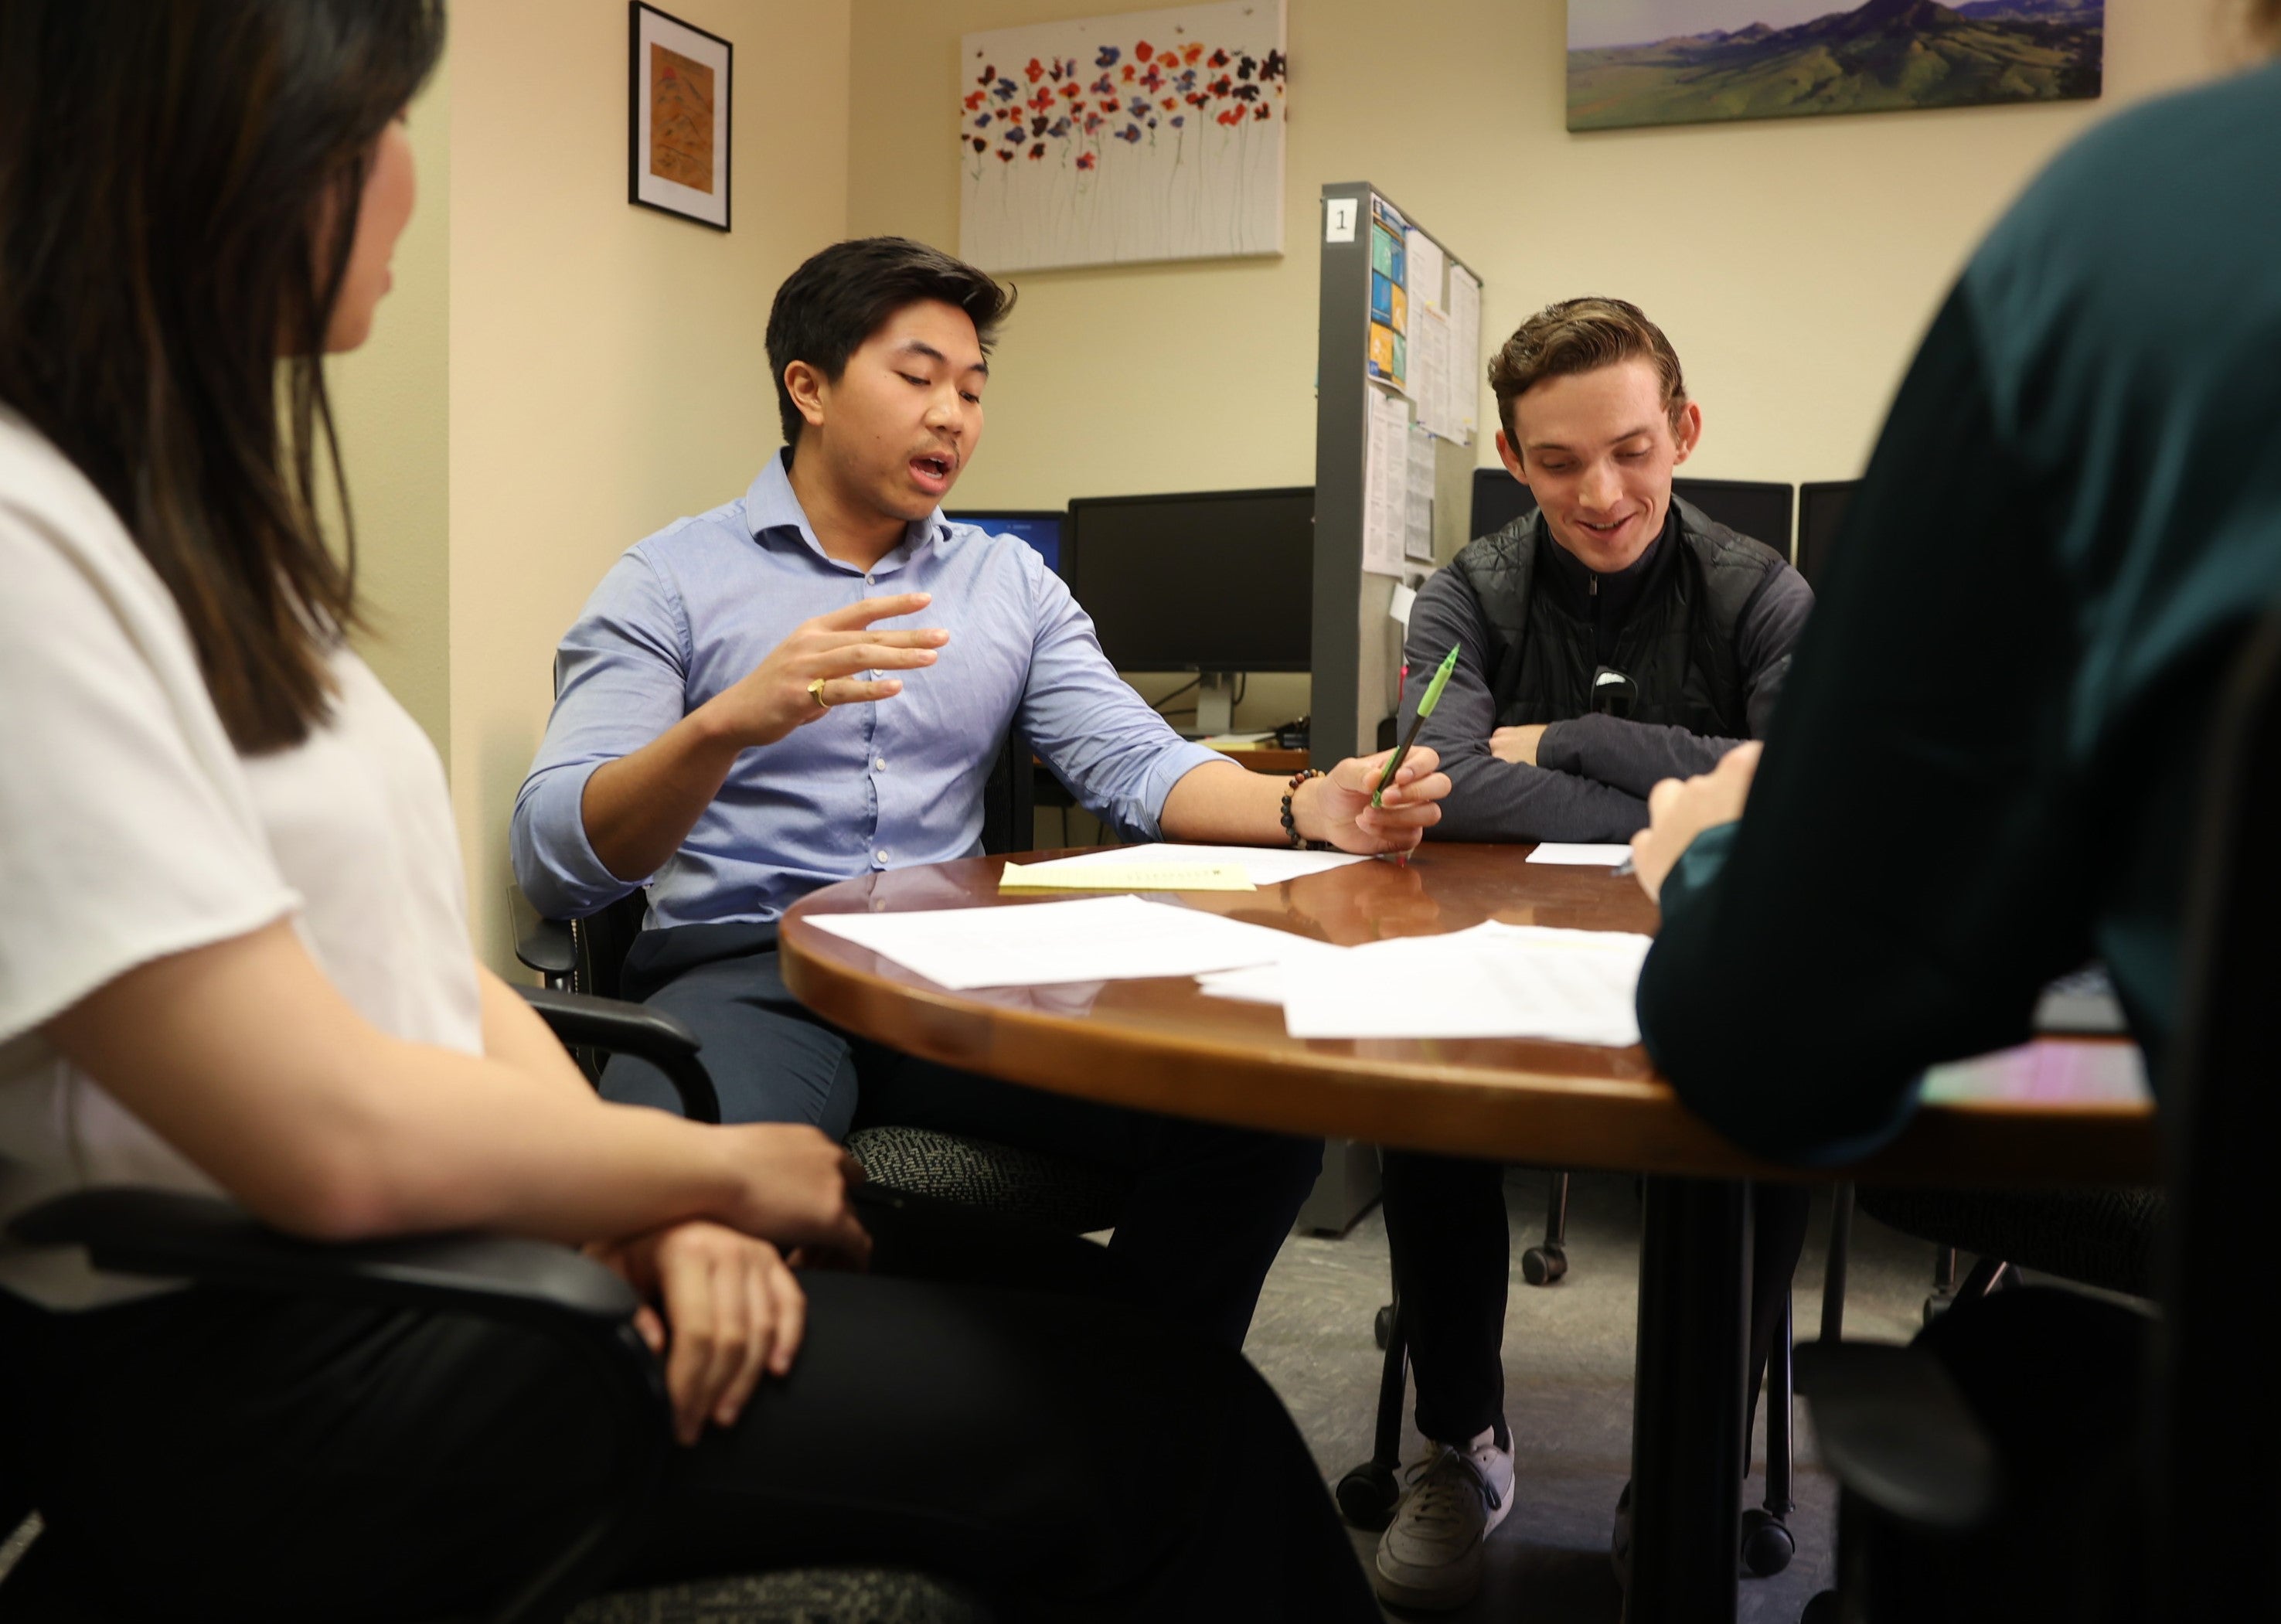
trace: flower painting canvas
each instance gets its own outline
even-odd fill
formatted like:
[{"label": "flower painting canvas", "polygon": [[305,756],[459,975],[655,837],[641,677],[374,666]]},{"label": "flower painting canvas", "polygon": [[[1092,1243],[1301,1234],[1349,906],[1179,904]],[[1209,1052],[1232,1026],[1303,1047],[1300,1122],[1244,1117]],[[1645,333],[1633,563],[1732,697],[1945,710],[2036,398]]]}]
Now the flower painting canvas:
[{"label": "flower painting canvas", "polygon": [[966,35],[957,108],[962,258],[992,272],[1103,264],[1280,253],[1282,250],[1286,66],[1283,0],[1231,1]]},{"label": "flower painting canvas", "polygon": [[1620,127],[2097,97],[2102,82],[2104,0],[1568,0],[1567,128],[1578,131]]}]

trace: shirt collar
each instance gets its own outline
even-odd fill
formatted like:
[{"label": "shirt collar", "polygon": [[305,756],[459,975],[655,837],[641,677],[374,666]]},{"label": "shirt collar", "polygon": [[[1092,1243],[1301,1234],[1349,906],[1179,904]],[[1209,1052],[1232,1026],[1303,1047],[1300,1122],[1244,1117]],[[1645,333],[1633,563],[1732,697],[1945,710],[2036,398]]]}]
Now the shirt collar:
[{"label": "shirt collar", "polygon": [[[756,539],[773,530],[793,530],[815,557],[836,568],[851,569],[849,566],[830,559],[817,540],[788,478],[792,450],[787,446],[768,460],[748,489],[744,503],[748,526]],[[928,545],[945,552],[956,541],[955,531],[938,507],[924,518],[907,524],[904,541],[880,561],[874,573],[897,568],[913,561]]]},{"label": "shirt collar", "polygon": [[[1675,499],[1667,509],[1666,523],[1641,555],[1621,571],[1598,576],[1604,615],[1617,620],[1628,612],[1641,586],[1644,584],[1679,524]],[[1587,599],[1593,572],[1552,537],[1548,521],[1540,513],[1539,522],[1544,527],[1543,537],[1554,562],[1556,576],[1571,603],[1581,603]]]}]

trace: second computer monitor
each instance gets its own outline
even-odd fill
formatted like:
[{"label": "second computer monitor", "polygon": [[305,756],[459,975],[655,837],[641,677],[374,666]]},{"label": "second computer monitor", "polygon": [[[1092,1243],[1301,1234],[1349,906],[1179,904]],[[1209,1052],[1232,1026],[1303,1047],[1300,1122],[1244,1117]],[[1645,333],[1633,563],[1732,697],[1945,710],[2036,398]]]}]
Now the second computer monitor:
[{"label": "second computer monitor", "polygon": [[1800,487],[1799,526],[1797,566],[1810,584],[1819,586],[1819,578],[1827,564],[1850,500],[1860,482],[1855,481],[1807,483]]},{"label": "second computer monitor", "polygon": [[1073,563],[1069,583],[1079,603],[1092,617],[1110,663],[1124,670],[1303,671],[1311,669],[1314,492],[1311,486],[1266,490],[1075,499],[1069,507],[1066,536]]}]

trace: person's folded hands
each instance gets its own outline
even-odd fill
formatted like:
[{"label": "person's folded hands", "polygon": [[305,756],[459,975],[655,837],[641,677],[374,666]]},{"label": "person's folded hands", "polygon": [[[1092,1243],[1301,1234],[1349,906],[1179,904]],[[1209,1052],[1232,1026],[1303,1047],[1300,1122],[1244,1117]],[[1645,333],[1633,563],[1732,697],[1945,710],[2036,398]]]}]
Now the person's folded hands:
[{"label": "person's folded hands", "polygon": [[1423,746],[1412,746],[1377,806],[1372,800],[1392,751],[1342,761],[1324,777],[1307,780],[1293,796],[1293,818],[1303,838],[1326,841],[1342,850],[1364,854],[1402,852],[1416,847],[1424,831],[1442,816],[1438,803],[1450,793],[1450,779],[1440,771],[1437,754]]},{"label": "person's folded hands", "polygon": [[1758,741],[1740,745],[1722,757],[1711,773],[1682,779],[1664,779],[1652,787],[1648,802],[1651,825],[1635,835],[1630,842],[1635,876],[1651,899],[1659,901],[1664,881],[1694,839],[1705,830],[1741,818],[1763,747]]},{"label": "person's folded hands", "polygon": [[707,1421],[724,1427],[733,1425],[762,1375],[788,1375],[804,1333],[806,1297],[776,1247],[707,1220],[690,1220],[625,1241],[588,1248],[590,1254],[627,1280],[646,1300],[635,1315],[634,1326],[653,1352],[663,1358],[677,1437],[684,1446],[696,1442]]}]

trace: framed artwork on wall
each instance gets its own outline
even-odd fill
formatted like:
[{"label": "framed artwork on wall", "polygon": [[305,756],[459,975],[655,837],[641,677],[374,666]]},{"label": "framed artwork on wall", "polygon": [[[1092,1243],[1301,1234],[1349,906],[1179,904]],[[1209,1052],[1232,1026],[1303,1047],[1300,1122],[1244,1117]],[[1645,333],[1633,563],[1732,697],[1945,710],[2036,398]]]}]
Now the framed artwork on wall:
[{"label": "framed artwork on wall", "polygon": [[1883,112],[2098,97],[2103,86],[2104,0],[1568,0],[1567,127],[1570,131],[1865,112]]},{"label": "framed artwork on wall", "polygon": [[1287,69],[1284,0],[1217,0],[1155,11],[1022,26],[963,35],[955,114],[961,169],[961,257],[991,272],[1281,253],[1283,250]]},{"label": "framed artwork on wall", "polygon": [[728,231],[731,228],[731,43],[682,21],[641,0],[630,0],[629,201]]}]

